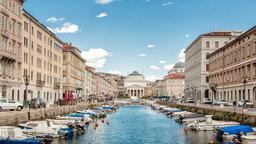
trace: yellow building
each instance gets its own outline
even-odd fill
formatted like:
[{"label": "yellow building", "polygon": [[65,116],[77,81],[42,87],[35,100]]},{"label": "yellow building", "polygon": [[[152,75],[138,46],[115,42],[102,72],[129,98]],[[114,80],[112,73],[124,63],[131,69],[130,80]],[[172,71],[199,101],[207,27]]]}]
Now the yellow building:
[{"label": "yellow building", "polygon": [[1,20],[0,29],[1,34],[0,37],[0,98],[7,98],[14,99],[15,94],[19,93],[19,91],[15,90],[14,91],[14,87],[17,87],[21,85],[22,79],[22,74],[20,73],[21,69],[21,58],[22,32],[21,27],[22,29],[22,6],[24,1],[22,0],[1,0],[0,3],[0,7],[1,11],[0,16],[0,22]]},{"label": "yellow building", "polygon": [[[55,34],[50,31],[42,24],[35,18],[27,12],[28,11],[23,10],[23,38],[22,53],[23,83],[22,87],[19,87],[20,93],[15,100],[22,101],[30,100],[31,98],[35,98],[40,97],[47,101],[47,102],[52,103],[60,98],[62,98],[61,93],[62,95],[62,66],[63,60],[62,56],[63,52],[63,45],[62,41],[57,38]],[[28,79],[28,91],[26,96],[26,87],[25,83]]]},{"label": "yellow building", "polygon": [[64,93],[68,91],[72,92],[75,97],[84,97],[85,93],[85,65],[86,61],[81,57],[81,51],[77,48],[73,46],[71,45],[73,44],[67,44],[63,45],[63,47],[64,51],[63,52],[63,91]]}]

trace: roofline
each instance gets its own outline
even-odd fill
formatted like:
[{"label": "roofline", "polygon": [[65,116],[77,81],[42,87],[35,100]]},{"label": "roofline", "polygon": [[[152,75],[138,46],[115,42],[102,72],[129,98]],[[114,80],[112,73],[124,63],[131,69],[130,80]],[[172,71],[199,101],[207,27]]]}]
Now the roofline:
[{"label": "roofline", "polygon": [[256,30],[256,26],[254,26],[248,30],[240,35],[236,38],[224,46],[218,49],[207,56],[207,58],[209,58],[215,54],[226,49],[230,46],[234,44],[245,37],[246,36],[255,30]]},{"label": "roofline", "polygon": [[74,49],[78,49],[80,51],[78,48],[74,47],[71,46],[71,49],[65,50],[63,47],[63,53],[66,52],[71,52],[77,56],[83,61],[86,62],[86,60],[80,55],[75,52],[74,53]]},{"label": "roofline", "polygon": [[[209,37],[226,37],[228,36],[220,35],[212,36],[206,35],[207,33],[203,34],[201,34],[188,46],[184,52],[185,53],[190,49],[192,45],[196,43],[196,42],[200,40],[200,38]],[[227,32],[231,32],[229,33],[235,32],[239,32],[237,31],[225,31]],[[231,38],[233,35],[230,35]],[[225,32],[224,30],[223,32]]]},{"label": "roofline", "polygon": [[23,15],[24,15],[28,18],[34,22],[41,28],[44,30],[58,41],[59,41],[63,46],[64,42],[56,36],[56,34],[55,34],[48,29],[44,24],[40,23],[40,21],[33,16],[27,11],[23,8],[22,11],[23,9]]}]

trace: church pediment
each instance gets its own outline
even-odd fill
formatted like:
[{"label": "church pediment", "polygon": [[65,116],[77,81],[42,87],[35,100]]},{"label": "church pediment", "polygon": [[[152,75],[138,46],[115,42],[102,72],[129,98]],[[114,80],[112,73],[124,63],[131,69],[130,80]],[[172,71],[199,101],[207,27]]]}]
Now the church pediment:
[{"label": "church pediment", "polygon": [[134,85],[126,86],[126,88],[143,88],[145,87],[135,84]]}]

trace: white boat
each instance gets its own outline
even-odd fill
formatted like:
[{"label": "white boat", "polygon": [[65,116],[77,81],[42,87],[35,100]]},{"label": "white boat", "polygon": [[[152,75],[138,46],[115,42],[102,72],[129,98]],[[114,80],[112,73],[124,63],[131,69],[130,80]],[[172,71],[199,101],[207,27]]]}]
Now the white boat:
[{"label": "white boat", "polygon": [[256,144],[256,135],[244,135],[241,137],[242,139],[243,144]]},{"label": "white boat", "polygon": [[68,120],[54,119],[46,119],[46,121],[49,121],[56,125],[69,125],[67,124],[72,123],[72,124],[77,120],[72,119]]},{"label": "white boat", "polygon": [[212,131],[219,128],[230,126],[240,125],[240,123],[232,121],[218,121],[212,120],[212,116],[211,115],[207,115],[209,116],[205,116],[207,117],[206,121],[203,122],[195,121],[187,125],[188,128],[201,131]]},{"label": "white boat", "polygon": [[9,138],[19,140],[27,139],[29,137],[23,133],[21,128],[10,126],[0,126],[0,138],[2,139]]},{"label": "white boat", "polygon": [[53,124],[52,122],[48,121],[30,121],[28,122],[19,124],[20,127],[24,129],[23,132],[25,134],[31,135],[37,137],[44,137],[45,135],[49,135],[55,138],[69,134],[73,133],[73,128],[70,128],[65,125],[61,125]]},{"label": "white boat", "polygon": [[177,117],[181,115],[185,115],[192,114],[194,113],[186,111],[183,111],[179,112],[175,112],[170,116],[175,117]]}]

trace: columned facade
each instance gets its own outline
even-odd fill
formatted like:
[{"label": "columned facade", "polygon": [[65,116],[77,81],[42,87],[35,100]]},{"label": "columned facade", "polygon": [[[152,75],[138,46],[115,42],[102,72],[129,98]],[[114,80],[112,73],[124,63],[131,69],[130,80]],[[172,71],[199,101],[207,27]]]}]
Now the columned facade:
[{"label": "columned facade", "polygon": [[128,75],[124,81],[125,93],[127,97],[134,97],[141,98],[145,97],[145,89],[147,86],[147,82],[144,78],[144,76],[136,71],[134,71],[134,72]]}]

